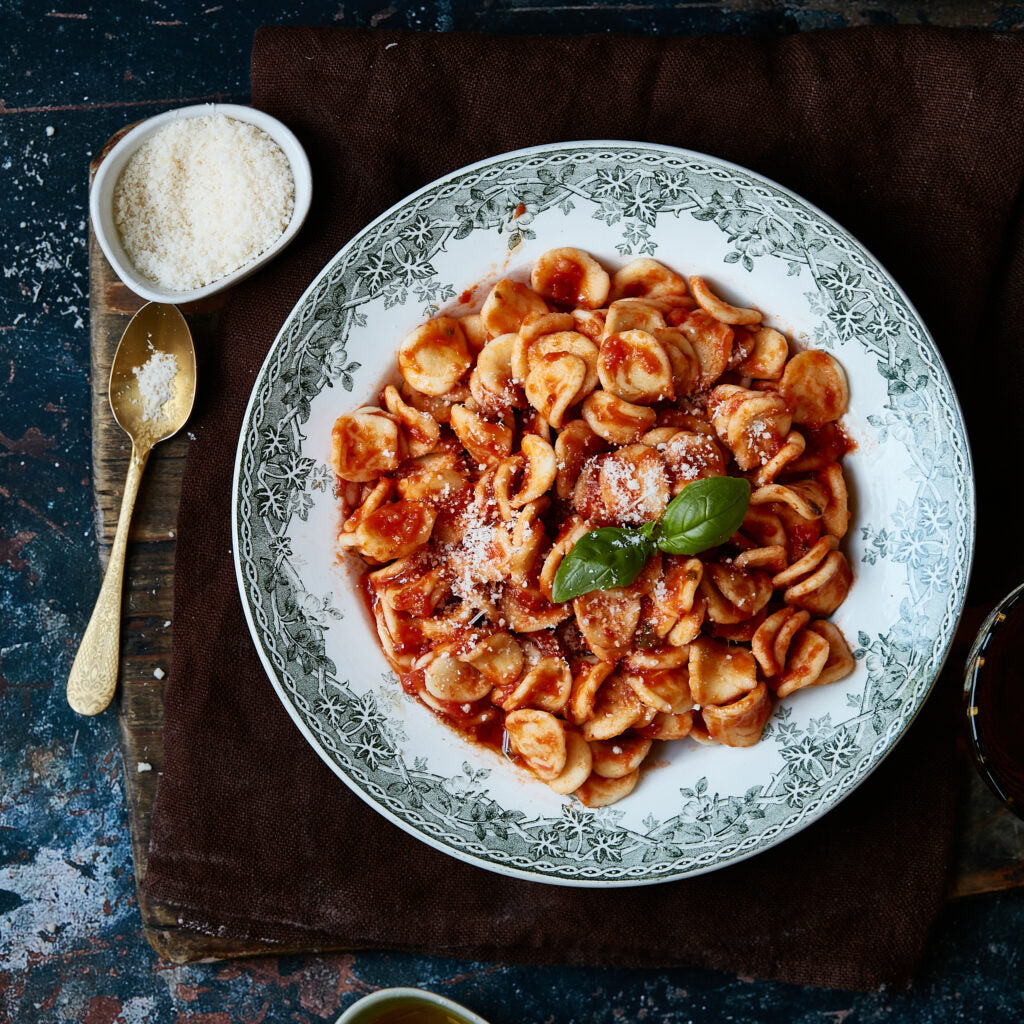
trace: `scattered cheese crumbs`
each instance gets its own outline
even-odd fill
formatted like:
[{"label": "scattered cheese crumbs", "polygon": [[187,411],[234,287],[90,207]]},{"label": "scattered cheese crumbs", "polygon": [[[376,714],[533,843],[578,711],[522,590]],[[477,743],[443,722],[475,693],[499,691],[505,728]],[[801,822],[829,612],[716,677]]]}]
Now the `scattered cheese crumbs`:
[{"label": "scattered cheese crumbs", "polygon": [[45,129],[45,133],[47,137],[54,137],[56,129],[52,126],[48,125]]},{"label": "scattered cheese crumbs", "polygon": [[164,624],[164,628],[169,627],[171,624],[171,620],[165,620]]},{"label": "scattered cheese crumbs", "polygon": [[136,379],[140,396],[143,406],[143,420],[152,421],[162,417],[163,405],[174,397],[174,379],[178,371],[177,359],[173,354],[155,350],[142,367],[133,367],[132,371]]},{"label": "scattered cheese crumbs", "polygon": [[123,247],[137,271],[160,286],[185,292],[215,282],[255,259],[278,239],[290,222],[294,206],[295,185],[287,157],[271,136],[252,125],[217,113],[174,121],[161,128],[133,154],[122,172],[114,190],[114,219]]},{"label": "scattered cheese crumbs", "polygon": [[664,509],[657,496],[664,481],[664,469],[658,463],[648,464],[638,468],[615,459],[609,459],[601,465],[601,483],[607,505],[613,510],[616,519],[622,523],[639,525],[659,515]]},{"label": "scattered cheese crumbs", "polygon": [[154,670],[153,675],[157,680],[161,680],[165,678],[165,672],[159,667]]},{"label": "scattered cheese crumbs", "polygon": [[137,773],[147,772],[152,770],[152,765],[147,762],[137,762]]}]

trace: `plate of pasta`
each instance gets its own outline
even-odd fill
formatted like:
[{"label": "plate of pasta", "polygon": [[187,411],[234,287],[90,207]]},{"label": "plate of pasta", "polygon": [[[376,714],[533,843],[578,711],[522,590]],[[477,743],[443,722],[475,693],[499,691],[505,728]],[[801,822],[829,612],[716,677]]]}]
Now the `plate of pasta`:
[{"label": "plate of pasta", "polygon": [[628,142],[577,142],[506,153],[445,176],[399,203],[351,240],[311,284],[283,326],[256,380],[239,442],[232,502],[237,574],[247,621],[272,685],[304,736],[339,777],[382,815],[433,847],[481,867],[530,880],[581,886],[638,885],[679,879],[734,863],[782,841],[832,809],[884,759],[922,706],[945,660],[963,604],[973,551],[974,498],[969,449],[956,396],[931,337],[897,284],[846,231],[790,191],[744,168],[695,152]]}]

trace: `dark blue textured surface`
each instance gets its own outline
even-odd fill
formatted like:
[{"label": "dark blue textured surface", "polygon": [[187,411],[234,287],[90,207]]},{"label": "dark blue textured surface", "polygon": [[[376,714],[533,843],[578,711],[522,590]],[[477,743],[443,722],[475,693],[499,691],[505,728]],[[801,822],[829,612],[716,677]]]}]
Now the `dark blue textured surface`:
[{"label": "dark blue textured surface", "polygon": [[[386,984],[420,985],[450,994],[499,1024],[590,1022],[860,1022],[877,1020],[1018,1022],[1024,1019],[1024,892],[975,898],[947,908],[910,991],[857,994],[811,990],[702,971],[669,972],[512,967],[370,953],[175,967],[159,960],[142,938],[134,888],[115,716],[80,719],[65,706],[63,683],[99,586],[91,502],[86,214],[87,157],[119,127],[142,116],[198,99],[246,101],[251,31],[263,22],[363,25],[415,29],[485,29],[496,32],[659,31],[772,33],[875,22],[928,20],[912,3],[869,3],[845,10],[839,3],[606,3],[484,2],[270,3],[63,0],[52,7],[29,0],[5,0],[0,9],[0,180],[4,184],[0,244],[0,1021],[211,1024],[331,1020],[360,994]],[[959,8],[961,20],[1005,29],[1024,24],[1024,6],[970,3]]]}]

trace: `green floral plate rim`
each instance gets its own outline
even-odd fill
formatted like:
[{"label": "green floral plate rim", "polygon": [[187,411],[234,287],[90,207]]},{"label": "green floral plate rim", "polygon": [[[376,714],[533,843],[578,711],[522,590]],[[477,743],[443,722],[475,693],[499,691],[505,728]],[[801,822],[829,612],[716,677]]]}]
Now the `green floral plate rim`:
[{"label": "green floral plate rim", "polygon": [[[921,708],[949,651],[964,601],[973,552],[975,503],[969,446],[953,386],[929,333],[897,284],[847,231],[792,192],[749,170],[700,153],[649,144],[584,140],[498,155],[447,175],[396,204],[343,247],[308,288],[282,327],[256,379],[239,440],[232,500],[235,563],[243,607],[259,656],[282,703],[313,748],[353,791],[389,820],[440,851],[496,872],[536,881],[579,886],[624,886],[671,881],[736,863],[791,836],[836,806],[884,759]],[[855,650],[855,674],[831,686],[799,692],[778,704],[759,744],[746,750],[699,746],[687,739],[668,745],[628,799],[596,811],[556,795],[494,754],[463,741],[402,692],[383,658],[351,568],[334,557],[338,518],[329,463],[330,426],[340,413],[374,400],[379,386],[394,375],[394,354],[404,333],[440,310],[462,311],[458,296],[484,279],[522,275],[541,251],[559,245],[579,245],[612,267],[646,254],[686,274],[702,273],[727,299],[758,307],[796,342],[833,351],[848,371],[852,400],[844,425],[857,444],[846,460],[854,516],[844,545],[856,576],[850,596],[834,617]]]}]

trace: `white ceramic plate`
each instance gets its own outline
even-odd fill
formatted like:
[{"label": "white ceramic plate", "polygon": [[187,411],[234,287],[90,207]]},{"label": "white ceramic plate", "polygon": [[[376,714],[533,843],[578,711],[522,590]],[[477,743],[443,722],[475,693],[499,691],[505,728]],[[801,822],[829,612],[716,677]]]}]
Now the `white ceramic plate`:
[{"label": "white ceramic plate", "polygon": [[[446,176],[393,207],[345,246],[308,289],[284,325],[256,381],[239,442],[233,499],[236,568],[244,606],[259,654],[284,705],[310,743],[347,785],[387,818],[439,850],[497,872],[559,884],[602,886],[663,882],[722,867],[775,845],[832,809],[880,763],[920,709],[944,661],[962,607],[973,549],[974,498],[968,445],[957,400],[933,341],[899,287],[848,233],[802,199],[750,171],[701,154],[645,144],[582,141],[500,155]],[[492,753],[466,742],[402,692],[389,670],[355,584],[356,570],[335,560],[333,541],[339,522],[328,463],[332,422],[342,412],[373,401],[383,380],[395,378],[395,350],[407,332],[479,281],[524,274],[543,250],[561,245],[581,246],[612,267],[646,254],[685,274],[704,274],[727,300],[758,307],[798,343],[834,351],[851,379],[851,405],[844,424],[858,447],[845,461],[854,515],[845,546],[857,578],[835,619],[857,652],[857,670],[845,680],[782,700],[758,745],[744,750],[670,742],[628,799],[596,811],[562,797]]]}]

